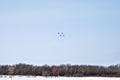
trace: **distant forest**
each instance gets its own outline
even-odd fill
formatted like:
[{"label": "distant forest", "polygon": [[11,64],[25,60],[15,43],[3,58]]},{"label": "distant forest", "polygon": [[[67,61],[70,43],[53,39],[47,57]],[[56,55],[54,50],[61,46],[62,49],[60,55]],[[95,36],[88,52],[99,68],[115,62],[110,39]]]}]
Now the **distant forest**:
[{"label": "distant forest", "polygon": [[19,63],[21,64],[11,65],[0,65],[0,75],[14,75],[12,76],[17,75],[32,76],[43,76],[47,77],[52,76],[57,76],[55,77],[60,76],[75,77],[82,77],[91,76],[106,77],[120,77],[120,65],[113,65],[106,67],[102,66],[88,65],[69,65],[71,64],[64,65],[54,66],[56,65],[50,66],[46,65],[40,66],[36,66],[25,64],[23,64]]}]

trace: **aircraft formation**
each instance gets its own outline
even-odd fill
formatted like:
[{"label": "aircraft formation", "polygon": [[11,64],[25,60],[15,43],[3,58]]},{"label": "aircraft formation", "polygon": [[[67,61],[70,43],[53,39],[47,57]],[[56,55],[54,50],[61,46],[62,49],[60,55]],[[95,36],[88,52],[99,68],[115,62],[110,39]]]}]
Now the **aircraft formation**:
[{"label": "aircraft formation", "polygon": [[59,37],[64,37],[65,36],[63,32],[59,32],[57,33]]}]

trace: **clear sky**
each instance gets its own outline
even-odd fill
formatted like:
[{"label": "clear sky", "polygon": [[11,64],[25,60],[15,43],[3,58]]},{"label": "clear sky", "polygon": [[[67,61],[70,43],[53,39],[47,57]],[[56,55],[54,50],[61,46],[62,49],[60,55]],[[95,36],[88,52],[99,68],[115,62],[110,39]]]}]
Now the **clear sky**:
[{"label": "clear sky", "polygon": [[[46,64],[50,65],[69,64],[77,64],[104,65],[119,64],[120,62],[120,0],[0,0],[0,64],[10,64],[25,63],[29,64],[42,65]],[[65,36],[63,37],[59,37],[58,32],[63,32]]]}]

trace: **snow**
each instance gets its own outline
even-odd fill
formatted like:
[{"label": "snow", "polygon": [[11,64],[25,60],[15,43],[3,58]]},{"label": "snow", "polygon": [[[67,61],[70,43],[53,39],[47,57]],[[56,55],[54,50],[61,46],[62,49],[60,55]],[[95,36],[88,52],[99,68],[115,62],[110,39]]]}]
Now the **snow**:
[{"label": "snow", "polygon": [[0,76],[0,80],[120,80],[120,78],[117,78],[113,77],[115,78],[111,77],[47,77],[33,76]]}]

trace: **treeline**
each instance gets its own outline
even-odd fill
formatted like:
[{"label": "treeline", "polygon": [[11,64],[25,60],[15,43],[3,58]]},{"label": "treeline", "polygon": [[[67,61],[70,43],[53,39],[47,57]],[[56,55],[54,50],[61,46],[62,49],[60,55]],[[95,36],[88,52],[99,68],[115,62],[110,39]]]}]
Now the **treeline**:
[{"label": "treeline", "polygon": [[66,64],[68,65],[50,66],[46,65],[40,66],[36,66],[25,64],[17,64],[15,65],[0,65],[0,75],[20,75],[35,76],[47,76],[45,77],[50,76],[61,76],[76,77],[90,76],[94,76],[109,77],[120,77],[120,65],[114,65],[106,67],[102,66],[86,65],[70,65]]}]

